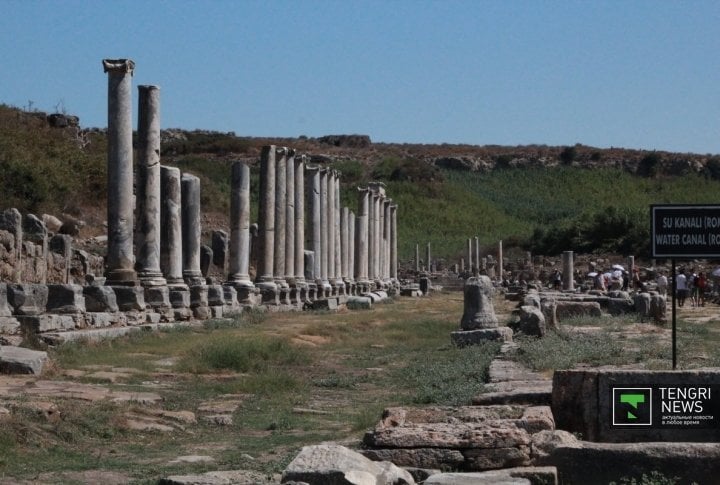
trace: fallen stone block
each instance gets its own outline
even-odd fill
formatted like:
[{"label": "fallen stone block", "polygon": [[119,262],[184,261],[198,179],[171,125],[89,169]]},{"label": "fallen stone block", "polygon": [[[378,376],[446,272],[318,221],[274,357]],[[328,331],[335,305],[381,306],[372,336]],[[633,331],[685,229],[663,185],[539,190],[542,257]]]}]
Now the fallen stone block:
[{"label": "fallen stone block", "polygon": [[357,310],[368,309],[372,309],[372,299],[368,297],[352,296],[348,298],[346,305],[348,309]]},{"label": "fallen stone block", "polygon": [[14,346],[0,346],[0,373],[9,374],[29,374],[40,375],[48,358],[47,353]]},{"label": "fallen stone block", "polygon": [[513,311],[513,318],[508,326],[512,329],[514,333],[522,333],[529,336],[544,337],[546,330],[545,317],[540,308],[539,298],[536,306],[522,306],[518,309]]},{"label": "fallen stone block", "polygon": [[558,485],[558,473],[556,468],[551,466],[537,467],[539,466],[529,466],[527,467],[517,467],[483,472],[461,473],[444,473],[432,475],[425,480],[424,484],[437,485],[476,485],[519,484],[521,483],[535,485]]},{"label": "fallen stone block", "polygon": [[321,484],[355,484],[359,483],[380,484],[406,484],[411,485],[416,482],[408,472],[399,468],[392,463],[372,461],[361,454],[338,445],[317,445],[304,447],[283,472],[282,483],[293,481]]},{"label": "fallen stone block", "polygon": [[529,435],[526,431],[506,422],[477,423],[465,422],[458,423],[419,423],[409,427],[377,427],[372,431],[365,434],[364,443],[369,446],[381,448],[424,448],[428,447],[461,449],[466,448],[497,448],[527,446],[530,442]]},{"label": "fallen stone block", "polygon": [[20,329],[20,325],[19,321],[15,318],[10,316],[0,316],[0,334],[11,335],[17,333]]},{"label": "fallen stone block", "polygon": [[338,306],[338,302],[337,298],[333,297],[318,299],[311,303],[311,308],[314,310],[337,310]]},{"label": "fallen stone block", "polygon": [[229,470],[227,471],[214,471],[201,474],[181,475],[174,475],[163,478],[158,481],[158,485],[227,485],[231,484],[246,485],[261,485],[277,483],[263,473],[254,471],[242,470]]},{"label": "fallen stone block", "polygon": [[599,317],[602,315],[600,303],[594,302],[572,301],[566,301],[558,300],[556,303],[556,315],[558,320],[561,321],[565,319],[579,317]]},{"label": "fallen stone block", "polygon": [[381,448],[379,449],[364,449],[360,452],[368,458],[374,461],[389,461],[399,466],[408,467],[433,468],[453,467],[458,468],[463,465],[465,458],[460,450],[443,448]]},{"label": "fallen stone block", "polygon": [[632,299],[628,298],[609,298],[607,310],[610,314],[614,316],[633,313],[635,312],[635,305]]},{"label": "fallen stone block", "polygon": [[508,327],[498,327],[496,328],[491,328],[472,330],[463,330],[451,332],[451,340],[454,345],[459,347],[463,347],[471,345],[476,345],[488,341],[512,342],[513,331]]}]

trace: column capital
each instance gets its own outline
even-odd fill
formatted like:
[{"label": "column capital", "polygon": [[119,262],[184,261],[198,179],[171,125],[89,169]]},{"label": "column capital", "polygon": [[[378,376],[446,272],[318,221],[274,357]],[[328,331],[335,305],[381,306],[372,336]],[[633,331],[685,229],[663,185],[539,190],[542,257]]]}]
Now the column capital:
[{"label": "column capital", "polygon": [[148,91],[159,90],[160,88],[160,86],[154,85],[137,85],[138,89],[140,92],[144,91]]},{"label": "column capital", "polygon": [[103,59],[102,63],[103,65],[104,72],[121,73],[130,73],[132,76],[135,66],[134,60],[126,59]]},{"label": "column capital", "polygon": [[275,147],[275,153],[278,155],[287,155],[288,153],[288,148],[286,147]]}]

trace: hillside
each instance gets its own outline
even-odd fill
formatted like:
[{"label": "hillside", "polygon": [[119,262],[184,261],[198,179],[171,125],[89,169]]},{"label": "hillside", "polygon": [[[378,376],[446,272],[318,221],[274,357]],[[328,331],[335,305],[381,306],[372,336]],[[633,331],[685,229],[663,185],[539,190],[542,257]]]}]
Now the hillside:
[{"label": "hillside", "polygon": [[[174,165],[201,177],[205,230],[228,228],[230,164],[240,159],[256,165],[261,147],[266,144],[286,145],[311,156],[313,162],[331,165],[342,171],[343,204],[355,208],[354,187],[370,180],[386,181],[389,195],[399,203],[399,259],[408,260],[414,256],[414,245],[432,242],[434,255],[451,258],[462,254],[466,238],[477,235],[489,250],[501,238],[507,247],[527,248],[537,254],[555,254],[569,248],[584,252],[606,251],[644,256],[648,242],[649,203],[683,203],[714,202],[720,189],[720,156],[647,151],[616,148],[602,149],[585,146],[553,147],[541,145],[509,147],[495,146],[398,144],[374,143],[364,135],[344,135],[315,138],[250,138],[224,132],[163,130],[163,164]],[[63,214],[86,221],[85,236],[102,234],[106,192],[105,133],[100,129],[82,129],[74,116],[49,116],[0,105],[0,208],[17,207],[23,212]],[[251,191],[256,199],[258,182],[256,173]]]}]

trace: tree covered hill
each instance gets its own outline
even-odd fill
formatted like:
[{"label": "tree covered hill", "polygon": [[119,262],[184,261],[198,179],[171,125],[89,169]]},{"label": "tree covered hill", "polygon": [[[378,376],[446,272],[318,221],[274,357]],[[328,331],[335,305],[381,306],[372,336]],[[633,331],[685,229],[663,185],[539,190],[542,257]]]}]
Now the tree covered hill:
[{"label": "tree covered hill", "polygon": [[[720,155],[683,154],[615,148],[603,149],[580,145],[557,147],[539,145],[510,147],[496,146],[397,144],[374,143],[365,135],[339,135],[316,138],[255,138],[201,130],[163,130],[162,163],[177,166],[201,177],[205,229],[228,228],[231,163],[241,159],[254,167],[263,144],[286,145],[308,155],[313,163],[328,164],[340,170],[343,203],[354,209],[357,205],[355,187],[376,179],[386,183],[388,195],[399,204],[399,259],[413,259],[415,244],[432,243],[434,256],[454,258],[462,254],[468,237],[477,236],[488,251],[502,238],[507,248],[516,247],[551,256],[569,248],[583,252],[609,252],[646,256],[649,243],[649,205],[653,203],[715,203],[720,193]],[[106,137],[103,129],[82,129],[75,117],[49,116],[0,104],[0,208],[16,207],[23,212],[64,214],[87,220],[90,212],[103,214],[106,201]],[[257,201],[257,170],[253,170],[253,200]]]}]

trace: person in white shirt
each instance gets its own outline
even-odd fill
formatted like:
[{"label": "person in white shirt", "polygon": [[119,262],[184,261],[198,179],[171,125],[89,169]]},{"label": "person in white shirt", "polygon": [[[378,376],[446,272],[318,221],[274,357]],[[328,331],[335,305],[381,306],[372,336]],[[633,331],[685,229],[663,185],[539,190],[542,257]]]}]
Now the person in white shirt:
[{"label": "person in white shirt", "polygon": [[667,276],[665,276],[664,272],[660,272],[656,279],[657,289],[658,293],[663,296],[667,295],[668,284],[668,280]]},{"label": "person in white shirt", "polygon": [[678,306],[682,307],[688,294],[687,280],[687,276],[685,275],[682,269],[676,277],[676,294]]}]

